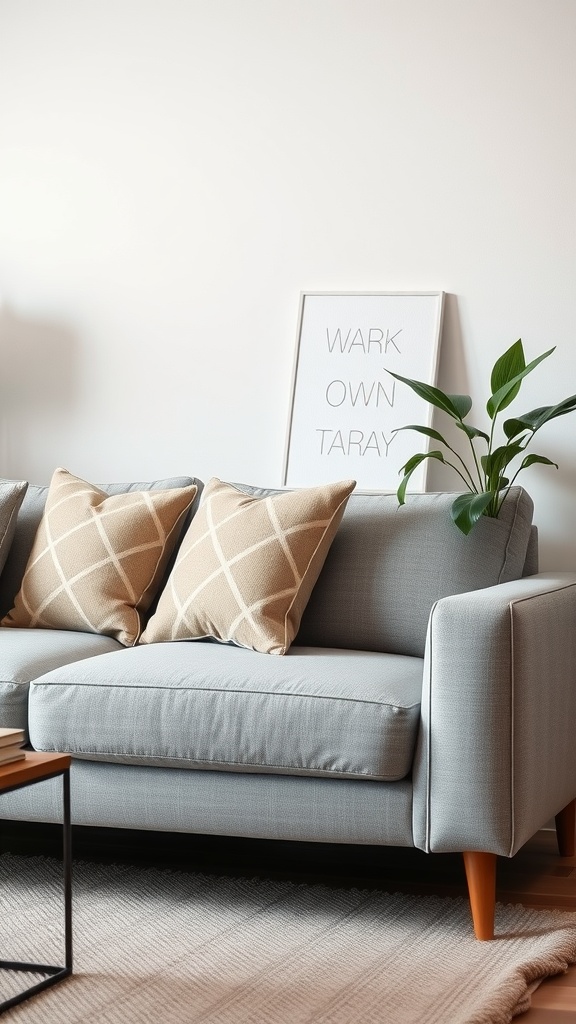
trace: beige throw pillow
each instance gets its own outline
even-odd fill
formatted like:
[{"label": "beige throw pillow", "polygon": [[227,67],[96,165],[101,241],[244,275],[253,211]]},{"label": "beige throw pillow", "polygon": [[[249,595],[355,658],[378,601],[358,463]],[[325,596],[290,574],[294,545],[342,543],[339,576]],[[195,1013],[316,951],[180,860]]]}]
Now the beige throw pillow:
[{"label": "beige throw pillow", "polygon": [[57,469],[53,475],[45,507],[14,607],[2,621],[1,626],[50,628],[84,631],[113,636],[126,646],[134,645],[140,633],[142,616],[149,608],[179,534],[183,519],[196,494],[196,486],[163,490],[133,491],[112,496],[63,469]]},{"label": "beige throw pillow", "polygon": [[157,607],[140,639],[142,643],[211,637],[265,653],[281,655],[288,649],[297,632],[302,614],[324,562],[355,481],[348,481],[256,498],[214,478],[205,487],[200,508],[194,517],[180,547],[175,564]]}]

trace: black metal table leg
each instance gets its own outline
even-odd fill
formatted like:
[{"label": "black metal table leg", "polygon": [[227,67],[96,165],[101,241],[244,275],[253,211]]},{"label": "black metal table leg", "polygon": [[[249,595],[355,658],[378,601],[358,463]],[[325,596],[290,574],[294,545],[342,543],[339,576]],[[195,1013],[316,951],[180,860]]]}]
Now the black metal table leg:
[{"label": "black metal table leg", "polygon": [[65,966],[71,974],[73,967],[72,907],[72,863],[71,830],[70,783],[70,770],[63,773],[63,855],[65,918]]},{"label": "black metal table leg", "polygon": [[[0,970],[17,971],[48,975],[42,980],[10,998],[0,1002],[0,1014],[38,993],[52,986],[72,974],[73,962],[72,933],[72,867],[71,844],[70,772],[69,768],[62,773],[63,785],[63,864],[64,886],[64,924],[65,966],[56,966],[27,962],[0,960]],[[12,788],[21,788],[21,784]]]}]

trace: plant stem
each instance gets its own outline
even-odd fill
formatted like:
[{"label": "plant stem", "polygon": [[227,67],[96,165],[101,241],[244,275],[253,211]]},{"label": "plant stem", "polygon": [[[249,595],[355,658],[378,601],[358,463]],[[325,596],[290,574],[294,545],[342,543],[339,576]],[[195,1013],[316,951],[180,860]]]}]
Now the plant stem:
[{"label": "plant stem", "polygon": [[[517,477],[522,469],[521,464],[504,490],[504,493],[498,503],[496,514],[497,517],[506,498]],[[524,452],[531,442],[537,430],[532,430],[530,438],[524,444],[522,449]]]},{"label": "plant stem", "polygon": [[[469,489],[469,482],[454,464],[451,463],[447,460],[445,460],[445,464],[454,470],[466,486],[467,489]],[[474,492],[479,493],[471,478],[470,477],[470,482],[472,482]],[[467,467],[463,464],[467,472]],[[454,452],[456,455],[458,454]]]},{"label": "plant stem", "polygon": [[[461,477],[464,483],[472,489],[475,493],[479,493],[478,488],[475,483],[469,469],[464,460],[455,449],[454,449],[444,440],[443,442],[448,449],[453,453],[459,461],[467,475],[468,480],[465,479],[453,465],[452,467]],[[480,486],[482,490],[482,481],[479,473]],[[471,438],[468,438],[471,446],[472,446]],[[473,450],[474,457],[475,456],[474,449]],[[449,462],[447,465],[451,465]]]},{"label": "plant stem", "polygon": [[472,438],[468,438],[474,461],[478,475],[479,482],[480,486],[480,491],[485,491],[485,483],[484,479],[478,460],[475,450]]},{"label": "plant stem", "polygon": [[494,432],[496,423],[496,414],[492,420],[490,432],[490,438],[488,448],[488,455],[491,455],[493,447],[494,436]]}]

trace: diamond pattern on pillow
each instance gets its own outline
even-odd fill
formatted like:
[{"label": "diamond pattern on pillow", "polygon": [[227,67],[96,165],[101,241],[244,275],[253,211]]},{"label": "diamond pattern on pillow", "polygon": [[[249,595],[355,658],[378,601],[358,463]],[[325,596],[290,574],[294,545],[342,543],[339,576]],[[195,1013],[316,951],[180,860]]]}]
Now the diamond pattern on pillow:
[{"label": "diamond pattern on pillow", "polygon": [[347,481],[255,498],[214,477],[204,488],[201,505],[184,537],[168,581],[160,597],[157,608],[141,637],[142,643],[187,639],[213,638],[265,653],[281,655],[288,649],[297,632],[301,616],[322,567],[355,481]]},{"label": "diamond pattern on pillow", "polygon": [[114,637],[126,646],[134,645],[141,631],[143,615],[149,607],[176,542],[186,513],[194,499],[197,489],[195,485],[164,490],[131,491],[112,496],[63,469],[57,469],[53,475],[45,507],[14,607],[1,622],[1,626],[66,629],[97,633]]}]

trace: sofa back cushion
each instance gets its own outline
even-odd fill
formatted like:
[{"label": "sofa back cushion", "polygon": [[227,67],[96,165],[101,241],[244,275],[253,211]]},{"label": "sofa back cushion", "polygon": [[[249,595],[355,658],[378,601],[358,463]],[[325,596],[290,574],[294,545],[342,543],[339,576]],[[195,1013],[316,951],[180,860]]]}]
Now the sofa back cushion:
[{"label": "sofa back cushion", "polygon": [[[29,484],[19,511],[15,532],[5,566],[0,577],[0,617],[6,615],[14,605],[15,598],[18,593],[38,528],[42,519],[48,493],[49,487]],[[195,484],[198,490],[194,504],[183,522],[181,533],[186,530],[197,506],[202,485],[201,481],[186,475],[147,482],[135,482],[100,484],[99,487],[108,494],[112,495],[152,489],[165,489],[185,487]],[[164,580],[172,567],[172,560],[168,565],[164,576]]]},{"label": "sofa back cushion", "polygon": [[[531,530],[533,502],[521,487],[513,487],[497,520],[483,517],[466,538],[451,521],[450,508],[455,496],[450,493],[409,494],[406,504],[399,508],[396,495],[352,493],[322,570],[303,615],[295,644],[310,646],[325,646],[423,656],[429,615],[434,602],[443,597],[487,587],[522,577]],[[267,493],[245,486],[248,493]]]},{"label": "sofa back cushion", "polygon": [[539,573],[539,558],[538,535],[538,528],[534,524],[531,528],[529,538],[525,562],[522,574],[525,577]]}]

